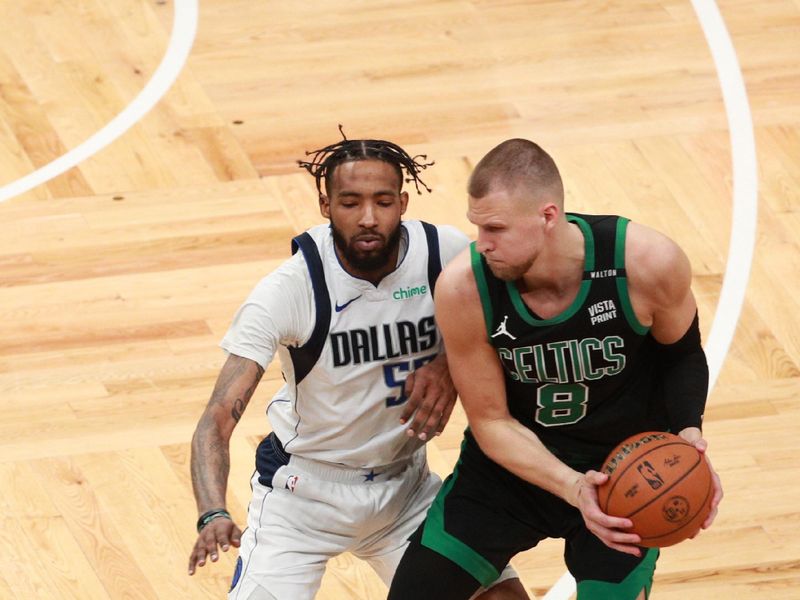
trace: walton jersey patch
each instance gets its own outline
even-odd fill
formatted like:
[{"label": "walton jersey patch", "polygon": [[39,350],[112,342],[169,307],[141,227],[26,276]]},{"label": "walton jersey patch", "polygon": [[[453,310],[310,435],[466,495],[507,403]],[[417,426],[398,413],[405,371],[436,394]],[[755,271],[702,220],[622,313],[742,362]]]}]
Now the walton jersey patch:
[{"label": "walton jersey patch", "polygon": [[606,269],[593,271],[589,272],[589,279],[600,279],[610,277],[616,277],[618,274],[618,269],[614,268]]}]

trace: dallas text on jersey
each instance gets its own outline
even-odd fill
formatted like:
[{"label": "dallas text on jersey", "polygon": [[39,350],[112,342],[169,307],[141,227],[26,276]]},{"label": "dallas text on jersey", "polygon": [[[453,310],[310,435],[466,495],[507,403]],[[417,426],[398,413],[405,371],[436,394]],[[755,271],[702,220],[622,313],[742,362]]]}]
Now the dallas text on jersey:
[{"label": "dallas text on jersey", "polygon": [[433,316],[428,316],[419,320],[416,324],[410,321],[400,321],[393,323],[384,323],[378,327],[374,325],[364,329],[360,328],[330,333],[330,340],[333,356],[333,366],[337,367],[396,358],[415,354],[433,348],[439,339]]}]

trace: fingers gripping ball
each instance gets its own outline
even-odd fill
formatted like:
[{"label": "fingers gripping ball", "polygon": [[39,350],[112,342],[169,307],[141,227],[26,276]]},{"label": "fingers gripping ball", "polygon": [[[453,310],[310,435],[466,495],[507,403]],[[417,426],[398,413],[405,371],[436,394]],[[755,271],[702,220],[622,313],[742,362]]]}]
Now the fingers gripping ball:
[{"label": "fingers gripping ball", "polygon": [[711,472],[705,459],[695,447],[678,436],[663,432],[645,432],[627,438],[610,453],[601,471],[610,476],[606,483],[598,487],[598,498],[601,509],[608,515],[628,518],[633,521],[632,531],[641,536],[641,547],[664,547],[673,545],[696,534],[710,512],[713,493]]}]

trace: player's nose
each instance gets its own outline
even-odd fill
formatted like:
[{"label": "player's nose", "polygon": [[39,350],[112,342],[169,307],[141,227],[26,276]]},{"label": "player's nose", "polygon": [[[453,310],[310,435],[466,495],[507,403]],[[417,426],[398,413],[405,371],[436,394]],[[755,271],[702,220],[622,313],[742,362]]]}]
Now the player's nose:
[{"label": "player's nose", "polygon": [[479,253],[484,253],[493,249],[494,249],[494,246],[487,234],[479,229],[478,232],[478,236],[476,242],[476,248]]},{"label": "player's nose", "polygon": [[374,208],[370,204],[366,204],[363,208],[360,216],[359,225],[363,227],[375,227],[377,224],[376,214]]}]

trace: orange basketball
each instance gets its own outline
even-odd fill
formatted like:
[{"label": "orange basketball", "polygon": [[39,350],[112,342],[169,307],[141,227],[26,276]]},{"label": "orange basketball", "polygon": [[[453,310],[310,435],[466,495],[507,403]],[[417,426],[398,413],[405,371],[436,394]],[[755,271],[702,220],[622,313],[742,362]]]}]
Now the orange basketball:
[{"label": "orange basketball", "polygon": [[621,442],[608,456],[601,471],[609,475],[606,483],[598,487],[598,497],[601,510],[609,515],[630,518],[633,522],[632,531],[641,536],[641,547],[663,547],[675,544],[694,535],[709,514],[713,495],[712,477],[707,462],[696,448],[678,436],[669,433],[652,431],[634,435]]}]

